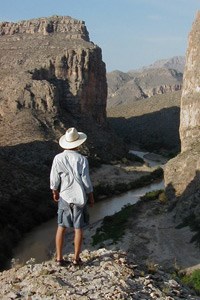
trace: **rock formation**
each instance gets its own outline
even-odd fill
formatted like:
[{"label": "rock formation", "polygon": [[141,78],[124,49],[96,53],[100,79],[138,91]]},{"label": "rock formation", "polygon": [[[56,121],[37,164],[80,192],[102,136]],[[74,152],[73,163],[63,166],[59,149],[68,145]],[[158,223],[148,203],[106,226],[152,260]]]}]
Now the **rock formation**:
[{"label": "rock formation", "polygon": [[189,42],[187,51],[186,64],[184,76],[183,87],[181,102],[180,127],[181,149],[181,153],[167,164],[165,171],[165,180],[169,197],[171,198],[178,197],[177,210],[176,216],[178,221],[185,219],[187,217],[192,217],[194,222],[195,218],[199,221],[200,211],[200,195],[199,191],[200,187],[200,96],[200,46],[199,42],[200,36],[200,11],[198,13],[189,36]]},{"label": "rock formation", "polygon": [[87,30],[83,22],[67,17],[56,17],[32,20],[15,23],[10,23],[4,22],[0,24],[1,42],[0,57],[1,55],[1,70],[0,74],[1,84],[0,88],[1,104],[0,116],[3,118],[13,113],[17,116],[22,110],[26,109],[43,113],[52,113],[54,116],[62,110],[77,114],[84,114],[94,118],[100,124],[105,123],[106,114],[105,110],[107,93],[107,88],[105,74],[105,65],[102,61],[101,53],[101,49],[89,41]]},{"label": "rock formation", "polygon": [[64,33],[71,39],[75,39],[80,38],[86,41],[89,41],[89,35],[87,30],[83,21],[76,20],[70,17],[62,17],[54,16],[50,18],[31,19],[33,20],[22,21],[17,23],[9,22],[1,22],[0,27],[0,36],[6,35],[23,34],[31,34],[40,33],[44,35],[48,35],[54,33]]},{"label": "rock formation", "polygon": [[185,64],[185,56],[174,56],[174,57],[167,59],[163,59],[155,61],[153,64],[146,66],[139,70],[142,71],[148,69],[156,69],[161,68],[172,69],[178,71],[179,73],[183,73],[184,72]]}]

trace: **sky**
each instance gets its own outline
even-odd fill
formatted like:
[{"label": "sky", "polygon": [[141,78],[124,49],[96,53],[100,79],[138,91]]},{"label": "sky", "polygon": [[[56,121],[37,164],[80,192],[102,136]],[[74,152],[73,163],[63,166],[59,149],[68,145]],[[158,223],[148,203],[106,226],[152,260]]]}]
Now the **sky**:
[{"label": "sky", "polygon": [[40,17],[48,17],[54,15],[69,16],[84,21],[89,32],[90,40],[99,46],[102,50],[103,61],[106,63],[107,72],[118,70],[125,72],[143,67],[151,64],[157,60],[170,58],[174,56],[185,56],[187,48],[188,36],[190,31],[198,10],[200,10],[200,0],[5,0],[0,0],[1,7],[0,14],[0,21],[11,21],[15,22]]}]

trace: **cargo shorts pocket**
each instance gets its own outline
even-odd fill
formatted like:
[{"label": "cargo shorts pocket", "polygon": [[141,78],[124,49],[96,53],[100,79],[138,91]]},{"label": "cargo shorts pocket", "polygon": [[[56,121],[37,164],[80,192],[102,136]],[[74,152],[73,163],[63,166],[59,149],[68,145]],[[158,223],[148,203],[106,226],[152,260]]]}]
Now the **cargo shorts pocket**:
[{"label": "cargo shorts pocket", "polygon": [[58,209],[58,224],[62,224],[63,222],[63,218],[64,210],[62,209]]}]

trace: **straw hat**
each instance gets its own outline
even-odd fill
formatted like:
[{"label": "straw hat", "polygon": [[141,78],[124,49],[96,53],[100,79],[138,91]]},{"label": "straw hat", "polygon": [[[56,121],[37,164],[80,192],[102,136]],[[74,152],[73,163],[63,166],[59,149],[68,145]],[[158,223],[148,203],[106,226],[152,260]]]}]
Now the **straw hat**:
[{"label": "straw hat", "polygon": [[77,130],[73,127],[71,128],[69,128],[66,132],[59,140],[59,144],[62,148],[67,149],[71,149],[75,148],[79,146],[83,143],[84,143],[87,138],[87,135],[82,132],[77,132]]}]

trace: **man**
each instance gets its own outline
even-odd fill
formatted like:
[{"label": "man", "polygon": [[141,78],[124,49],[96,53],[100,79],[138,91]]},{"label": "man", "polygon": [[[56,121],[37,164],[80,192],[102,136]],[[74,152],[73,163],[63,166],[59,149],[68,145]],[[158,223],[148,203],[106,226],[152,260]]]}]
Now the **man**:
[{"label": "man", "polygon": [[67,263],[63,258],[63,254],[62,254],[64,239],[66,228],[73,227],[75,232],[74,239],[74,257],[73,264],[78,266],[81,262],[80,255],[83,237],[84,216],[83,211],[85,205],[88,198],[91,207],[94,205],[93,189],[90,178],[87,158],[82,155],[78,152],[78,147],[85,142],[87,138],[86,134],[79,132],[73,127],[68,129],[64,135],[59,139],[59,144],[64,150],[63,152],[55,156],[52,166],[50,176],[50,187],[52,191],[54,201],[58,203],[58,226],[56,236],[56,261],[58,265],[62,266]]}]

